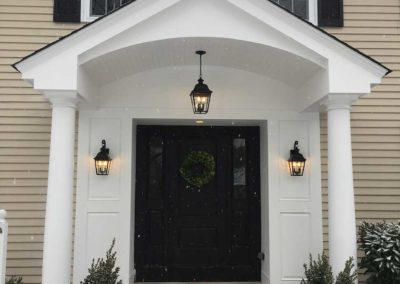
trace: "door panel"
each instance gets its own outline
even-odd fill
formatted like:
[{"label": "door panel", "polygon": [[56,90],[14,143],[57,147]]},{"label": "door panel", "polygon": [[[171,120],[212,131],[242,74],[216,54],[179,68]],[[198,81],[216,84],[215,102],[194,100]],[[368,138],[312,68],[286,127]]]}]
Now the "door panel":
[{"label": "door panel", "polygon": [[[138,281],[260,281],[260,262],[257,257],[260,247],[260,194],[259,171],[259,131],[257,127],[178,127],[156,126],[138,126],[136,187],[135,244],[135,263]],[[193,151],[205,151],[212,155],[216,161],[215,176],[210,182],[199,189],[187,183],[180,175],[179,170],[187,155]]]}]

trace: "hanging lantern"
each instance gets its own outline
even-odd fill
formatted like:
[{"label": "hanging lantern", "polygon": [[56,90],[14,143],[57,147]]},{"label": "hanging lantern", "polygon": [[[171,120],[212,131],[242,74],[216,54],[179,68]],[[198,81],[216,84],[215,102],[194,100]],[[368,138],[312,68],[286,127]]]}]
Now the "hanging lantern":
[{"label": "hanging lantern", "polygon": [[298,145],[298,141],[295,141],[294,146],[294,147],[290,152],[290,158],[288,159],[288,163],[291,176],[303,176],[304,172],[306,159],[304,157],[299,151]]},{"label": "hanging lantern", "polygon": [[106,146],[106,141],[102,139],[102,146],[99,153],[97,154],[95,158],[94,157],[95,163],[96,175],[108,175],[109,173],[111,162],[112,160],[109,155],[109,150]]},{"label": "hanging lantern", "polygon": [[199,77],[198,82],[195,86],[190,95],[194,114],[204,114],[208,113],[210,102],[212,92],[204,82],[202,78],[202,56],[207,52],[199,50],[201,51],[196,51],[196,52],[200,57],[200,73]]}]

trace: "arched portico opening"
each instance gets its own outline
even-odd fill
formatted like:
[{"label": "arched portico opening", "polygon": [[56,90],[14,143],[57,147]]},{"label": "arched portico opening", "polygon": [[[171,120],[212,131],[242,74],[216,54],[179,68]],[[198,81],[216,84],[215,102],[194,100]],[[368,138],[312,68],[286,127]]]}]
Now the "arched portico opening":
[{"label": "arched portico opening", "polygon": [[[265,109],[281,109],[302,111],[300,102],[308,95],[303,89],[305,85],[317,77],[323,77],[326,72],[326,61],[319,58],[319,63],[287,51],[253,42],[226,38],[178,38],[148,42],[119,49],[92,59],[88,61],[82,59],[83,63],[79,66],[82,75],[77,79],[89,81],[91,86],[84,84],[85,88],[79,89],[80,93],[87,92],[86,97],[97,97],[92,103],[97,107],[120,106],[165,108],[180,109],[186,108],[187,95],[198,76],[197,56],[194,52],[198,49],[204,49],[208,52],[204,59],[204,75],[208,83],[212,85],[216,92],[213,98],[213,109],[223,111],[230,109],[250,108]],[[318,88],[327,89],[324,81],[317,81]],[[88,58],[87,54],[81,58]],[[108,95],[113,92],[113,96]]]}]

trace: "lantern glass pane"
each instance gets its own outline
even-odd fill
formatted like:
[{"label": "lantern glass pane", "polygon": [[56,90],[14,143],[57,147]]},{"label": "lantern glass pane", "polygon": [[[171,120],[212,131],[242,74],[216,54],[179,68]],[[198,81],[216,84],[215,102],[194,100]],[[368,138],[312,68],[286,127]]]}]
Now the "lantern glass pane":
[{"label": "lantern glass pane", "polygon": [[288,162],[289,166],[290,174],[293,176],[302,176],[304,172],[305,164],[305,162],[301,161],[290,161]]},{"label": "lantern glass pane", "polygon": [[109,174],[109,170],[111,162],[112,161],[104,160],[97,160],[95,161],[96,173],[98,175],[107,175]]},{"label": "lantern glass pane", "polygon": [[207,101],[207,97],[201,96],[195,96],[194,98],[195,102],[195,106],[197,111],[201,112],[205,111],[207,107],[206,108]]},{"label": "lantern glass pane", "polygon": [[209,106],[210,96],[202,94],[194,94],[193,93],[192,98],[193,109],[195,113],[207,113],[209,108]]}]

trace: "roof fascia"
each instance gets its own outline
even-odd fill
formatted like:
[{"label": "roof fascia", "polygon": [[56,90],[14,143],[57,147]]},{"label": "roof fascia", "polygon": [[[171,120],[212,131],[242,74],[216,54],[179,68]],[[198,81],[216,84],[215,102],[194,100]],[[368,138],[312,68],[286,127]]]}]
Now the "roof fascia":
[{"label": "roof fascia", "polygon": [[[269,25],[278,30],[282,30],[282,27],[287,28],[287,31],[291,31],[290,35],[286,34],[295,40],[298,39],[299,31],[315,41],[323,44],[340,54],[344,54],[347,59],[361,66],[372,73],[376,76],[381,78],[390,73],[391,70],[375,60],[323,30],[309,22],[302,19],[276,4],[271,1],[259,0],[249,0],[245,1],[241,0],[225,0],[261,21]],[[269,17],[266,17],[266,13],[274,15],[274,20],[268,21]],[[266,12],[265,10],[269,4],[270,10]],[[306,46],[306,44],[299,40],[297,40],[299,42]]]}]

